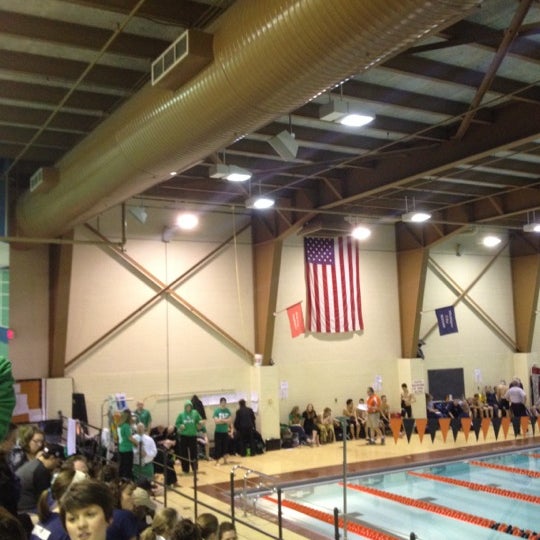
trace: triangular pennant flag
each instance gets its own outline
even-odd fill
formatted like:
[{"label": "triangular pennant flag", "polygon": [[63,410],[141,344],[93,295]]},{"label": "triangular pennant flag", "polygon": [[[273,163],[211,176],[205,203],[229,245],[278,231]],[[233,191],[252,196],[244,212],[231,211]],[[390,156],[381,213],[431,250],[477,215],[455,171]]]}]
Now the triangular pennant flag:
[{"label": "triangular pennant flag", "polygon": [[519,436],[520,432],[520,417],[513,417],[511,421],[512,423],[513,428],[515,437]]},{"label": "triangular pennant flag", "polygon": [[402,425],[402,421],[401,417],[397,418],[398,417],[391,417],[390,420],[390,426],[393,436],[395,443],[397,443],[401,430]]},{"label": "triangular pennant flag", "polygon": [[502,416],[501,423],[502,427],[505,440],[507,438],[510,424],[510,419],[508,416],[504,416],[503,418]]},{"label": "triangular pennant flag", "polygon": [[461,419],[459,418],[452,418],[450,424],[452,431],[454,441],[456,441],[457,437],[458,434],[461,427]]},{"label": "triangular pennant flag", "polygon": [[416,419],[416,427],[419,437],[421,443],[423,441],[423,437],[426,431],[427,421],[427,419],[423,418],[425,419]]},{"label": "triangular pennant flag", "polygon": [[[451,418],[447,417],[443,418],[438,419],[441,432],[443,440],[445,443],[447,439],[447,435],[450,427]],[[433,441],[433,436],[432,439]]]},{"label": "triangular pennant flag", "polygon": [[497,417],[493,417],[495,418],[492,418],[492,423],[496,441],[498,438],[498,437],[501,425],[501,418]]},{"label": "triangular pennant flag", "polygon": [[477,442],[478,440],[481,427],[481,419],[477,417],[475,417],[472,422],[473,430],[475,434],[476,438]]},{"label": "triangular pennant flag", "polygon": [[527,435],[528,427],[529,429],[530,420],[529,416],[523,416],[519,419],[521,420],[520,425],[521,423],[521,431],[523,436],[525,437]]},{"label": "triangular pennant flag", "polygon": [[491,424],[491,419],[489,418],[482,418],[481,421],[481,429],[483,434],[484,440],[486,440],[487,434],[488,431]]},{"label": "triangular pennant flag", "polygon": [[[410,442],[411,436],[414,429],[415,424],[415,420],[411,418],[403,418],[402,420],[404,429],[407,439],[408,442]],[[417,423],[417,430],[420,437],[420,441],[421,443],[422,439],[424,431],[422,429],[422,433],[420,436],[420,428],[417,420],[416,425]],[[424,425],[424,430],[425,428],[425,423]]]},{"label": "triangular pennant flag", "polygon": [[461,427],[462,427],[466,442],[468,439],[470,432],[472,421],[470,417],[462,417],[461,420]]},{"label": "triangular pennant flag", "polygon": [[432,442],[434,442],[435,437],[437,429],[439,425],[439,419],[437,418],[429,418],[428,421],[428,431],[430,435]]}]

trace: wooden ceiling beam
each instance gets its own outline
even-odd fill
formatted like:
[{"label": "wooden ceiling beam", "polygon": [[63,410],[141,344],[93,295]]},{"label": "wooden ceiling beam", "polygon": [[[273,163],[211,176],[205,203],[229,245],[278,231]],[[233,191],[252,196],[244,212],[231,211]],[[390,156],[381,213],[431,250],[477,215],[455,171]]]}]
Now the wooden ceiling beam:
[{"label": "wooden ceiling beam", "polygon": [[[87,67],[87,63],[79,61],[50,57],[50,56],[3,50],[0,56],[0,70],[19,73],[27,74],[36,79],[49,79],[71,83],[77,80]],[[89,73],[84,82],[91,83],[103,88],[131,90],[138,86],[144,78],[149,78],[149,73],[144,73],[130,69],[113,67],[104,65],[97,65]]]},{"label": "wooden ceiling beam", "polygon": [[[45,44],[59,44],[77,48],[94,50],[98,52],[110,37],[114,29],[101,28],[80,24],[76,24],[48,18],[0,10],[0,26],[3,34],[14,36],[23,39],[30,39]],[[161,54],[170,43],[165,40],[127,33],[122,33],[113,41],[107,49],[108,53],[117,54],[129,57],[137,57],[152,60]]]}]

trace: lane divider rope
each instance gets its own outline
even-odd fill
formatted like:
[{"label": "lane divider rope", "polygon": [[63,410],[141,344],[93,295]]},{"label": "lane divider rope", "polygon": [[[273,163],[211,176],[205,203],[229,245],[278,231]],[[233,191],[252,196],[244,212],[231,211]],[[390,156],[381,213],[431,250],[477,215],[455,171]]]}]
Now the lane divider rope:
[{"label": "lane divider rope", "polygon": [[494,520],[471,514],[439,505],[392,493],[387,492],[370,487],[356,484],[348,484],[346,488],[366,493],[402,504],[454,519],[466,522],[475,525],[500,531],[509,534],[530,540],[540,540],[540,534],[529,530],[525,530],[508,524],[495,522]]},{"label": "lane divider rope", "polygon": [[469,462],[469,464],[480,467],[489,468],[503,471],[530,477],[531,478],[540,478],[540,472],[527,470],[527,469],[516,468],[499,464],[490,463],[479,461],[474,460]]},{"label": "lane divider rope", "polygon": [[466,481],[428,473],[420,473],[412,471],[408,471],[409,475],[430,480],[467,488],[471,490],[493,494],[500,496],[535,504],[540,505],[540,496],[531,495],[500,488],[485,485],[474,482]]},{"label": "lane divider rope", "polygon": [[[282,506],[289,508],[330,525],[334,525],[334,516],[328,512],[324,512],[291,500],[286,499],[281,501]],[[387,534],[356,523],[347,521],[347,531],[360,535],[371,540],[398,540],[398,537],[392,536]],[[277,499],[270,496],[265,496],[264,499],[277,504]],[[338,518],[338,523],[340,528],[343,528],[343,518]]]}]

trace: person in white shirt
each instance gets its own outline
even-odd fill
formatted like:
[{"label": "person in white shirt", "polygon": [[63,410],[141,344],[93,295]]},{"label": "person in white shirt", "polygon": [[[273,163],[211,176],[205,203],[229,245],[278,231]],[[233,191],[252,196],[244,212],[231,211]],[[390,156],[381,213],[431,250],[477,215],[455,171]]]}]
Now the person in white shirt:
[{"label": "person in white shirt", "polygon": [[137,440],[137,445],[134,449],[134,456],[133,475],[136,481],[142,478],[152,480],[154,475],[154,467],[153,462],[157,454],[157,448],[155,442],[152,437],[145,433],[145,427],[143,423],[139,422],[136,427],[137,432],[133,437]]},{"label": "person in white shirt", "polygon": [[504,397],[508,400],[513,417],[520,417],[527,416],[528,414],[526,406],[526,395],[524,391],[516,381],[512,381]]}]

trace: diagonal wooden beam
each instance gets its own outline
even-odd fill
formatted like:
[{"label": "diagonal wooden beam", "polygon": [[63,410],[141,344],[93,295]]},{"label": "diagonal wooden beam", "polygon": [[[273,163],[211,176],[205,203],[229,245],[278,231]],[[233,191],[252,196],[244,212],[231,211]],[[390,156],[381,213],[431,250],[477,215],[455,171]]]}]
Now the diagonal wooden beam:
[{"label": "diagonal wooden beam", "polygon": [[[143,313],[156,302],[166,295],[174,301],[178,306],[187,311],[208,329],[223,338],[237,349],[244,355],[247,362],[251,363],[254,353],[245,347],[178,294],[173,289],[193,275],[197,270],[215,256],[239,234],[250,226],[246,225],[237,230],[234,235],[226,240],[185,272],[168,284],[164,283],[119,248],[109,243],[100,246],[122,260],[132,271],[151,285],[157,292],[145,302],[134,310],[123,319],[98,338],[66,363],[65,367],[70,366],[119,330],[129,322]],[[107,241],[107,238],[87,223],[86,228],[103,240]]]},{"label": "diagonal wooden beam", "polygon": [[[496,261],[509,243],[505,243],[494,256],[486,266],[465,289],[459,286],[444,269],[431,258],[428,259],[428,266],[450,290],[456,294],[457,298],[452,305],[455,306],[461,302],[465,303],[500,339],[514,351],[517,349],[516,343],[513,338],[506,333],[468,294],[471,290],[486,273]],[[422,339],[427,339],[432,332],[439,326],[435,323],[426,333]]]},{"label": "diagonal wooden beam", "polygon": [[499,47],[495,54],[477,91],[471,103],[469,111],[465,114],[455,135],[456,140],[461,140],[468,129],[485,95],[489,90],[504,59],[514,39],[516,38],[518,31],[530,8],[533,0],[521,0],[510,24],[506,31]]}]

